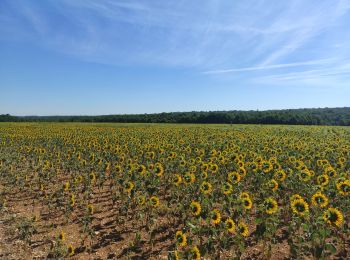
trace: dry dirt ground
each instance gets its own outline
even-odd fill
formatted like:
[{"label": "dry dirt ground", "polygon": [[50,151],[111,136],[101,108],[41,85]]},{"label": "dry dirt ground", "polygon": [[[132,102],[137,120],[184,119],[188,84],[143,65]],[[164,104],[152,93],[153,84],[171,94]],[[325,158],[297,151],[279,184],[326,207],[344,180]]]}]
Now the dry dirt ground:
[{"label": "dry dirt ground", "polygon": [[[92,203],[96,206],[92,224],[94,232],[92,238],[84,238],[81,231],[82,227],[81,220],[84,212],[82,208],[77,207],[67,221],[60,209],[51,209],[51,211],[30,193],[24,191],[14,190],[6,191],[5,196],[6,201],[5,208],[0,209],[0,259],[49,259],[56,244],[58,234],[63,230],[65,234],[65,244],[71,244],[75,249],[75,255],[67,258],[76,259],[167,259],[169,251],[174,250],[174,234],[181,225],[176,219],[170,218],[163,214],[159,214],[153,229],[153,243],[150,243],[150,230],[146,222],[137,218],[134,212],[120,212],[117,204],[113,204],[107,185],[104,189],[95,191]],[[272,246],[271,259],[290,259],[290,249],[283,230],[278,234],[279,242]],[[39,218],[34,223],[37,230],[27,242],[19,238],[18,225],[24,217],[31,219],[34,215]],[[264,259],[262,245],[253,240],[248,238],[248,247],[242,255],[241,259]],[[350,240],[348,240],[347,248],[338,254],[334,259],[350,259]],[[231,255],[225,252],[218,258],[223,259],[232,259]],[[140,237],[136,244],[134,235],[138,233]]]}]

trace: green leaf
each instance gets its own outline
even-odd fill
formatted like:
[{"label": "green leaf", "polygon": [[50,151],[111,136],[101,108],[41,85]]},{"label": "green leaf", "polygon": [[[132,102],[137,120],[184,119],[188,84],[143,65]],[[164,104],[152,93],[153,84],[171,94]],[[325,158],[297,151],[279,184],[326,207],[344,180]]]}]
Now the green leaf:
[{"label": "green leaf", "polygon": [[256,218],[255,221],[256,224],[259,224],[263,222],[264,220],[261,218]]},{"label": "green leaf", "polygon": [[333,254],[335,254],[337,252],[336,247],[332,244],[328,243],[329,244],[326,244],[327,251],[328,250]]},{"label": "green leaf", "polygon": [[196,226],[189,222],[187,222],[188,226],[189,226],[194,229],[196,228]]}]

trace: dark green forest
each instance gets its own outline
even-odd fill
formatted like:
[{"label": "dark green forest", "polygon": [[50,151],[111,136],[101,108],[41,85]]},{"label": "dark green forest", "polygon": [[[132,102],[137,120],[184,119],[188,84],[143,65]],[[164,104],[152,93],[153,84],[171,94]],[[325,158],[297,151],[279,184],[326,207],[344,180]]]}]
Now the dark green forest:
[{"label": "dark green forest", "polygon": [[192,123],[197,124],[201,123],[216,124],[276,124],[299,125],[335,125],[350,126],[350,107],[343,108],[329,108],[295,109],[276,110],[256,111],[224,111],[202,112],[179,112],[148,114],[136,114],[114,115],[86,116],[12,116],[8,114],[4,115],[0,115],[0,122],[109,122],[132,123]]}]

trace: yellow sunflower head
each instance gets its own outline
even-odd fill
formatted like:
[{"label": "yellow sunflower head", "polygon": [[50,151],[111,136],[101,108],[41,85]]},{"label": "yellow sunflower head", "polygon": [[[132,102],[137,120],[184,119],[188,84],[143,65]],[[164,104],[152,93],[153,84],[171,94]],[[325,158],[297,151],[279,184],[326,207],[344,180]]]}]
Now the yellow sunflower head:
[{"label": "yellow sunflower head", "polygon": [[131,193],[132,189],[133,191],[134,186],[133,182],[129,181],[127,181],[124,185],[124,192],[129,193]]},{"label": "yellow sunflower head", "polygon": [[319,175],[317,178],[317,183],[322,186],[326,186],[329,182],[329,178],[327,174],[321,174],[323,175]]},{"label": "yellow sunflower head", "polygon": [[190,259],[196,260],[200,260],[201,256],[199,248],[196,246],[195,246],[190,250],[190,254],[191,258]]},{"label": "yellow sunflower head", "polygon": [[270,187],[272,191],[276,191],[278,189],[279,185],[277,181],[273,179],[269,182],[269,187]]},{"label": "yellow sunflower head", "polygon": [[238,224],[238,231],[241,236],[246,237],[248,236],[249,232],[249,230],[247,224],[242,221],[241,220]]},{"label": "yellow sunflower head", "polygon": [[302,199],[296,199],[292,201],[291,202],[291,206],[293,213],[294,213],[300,216],[304,216],[308,215],[309,211],[309,205]]},{"label": "yellow sunflower head", "polygon": [[299,194],[295,194],[290,197],[290,202],[291,202],[297,199],[302,199],[302,198]]},{"label": "yellow sunflower head", "polygon": [[223,184],[222,189],[222,190],[225,195],[228,195],[232,193],[233,189],[232,185],[228,182],[227,182]]},{"label": "yellow sunflower head", "polygon": [[211,221],[213,225],[216,225],[220,223],[221,221],[221,215],[219,210],[215,209],[213,211],[212,209],[211,216]]},{"label": "yellow sunflower head", "polygon": [[146,200],[145,196],[139,195],[141,196],[139,196],[136,198],[137,204],[141,206],[145,204]]},{"label": "yellow sunflower head", "polygon": [[204,181],[200,186],[201,193],[202,191],[205,194],[210,194],[212,191],[212,185],[208,182]]},{"label": "yellow sunflower head", "polygon": [[326,196],[320,192],[317,192],[312,196],[311,201],[312,205],[317,206],[323,208],[327,206],[328,204],[328,200],[327,196]]},{"label": "yellow sunflower head", "polygon": [[303,181],[303,182],[307,182],[311,179],[311,175],[310,171],[306,170],[302,170],[299,174],[299,179]]},{"label": "yellow sunflower head", "polygon": [[61,242],[65,241],[65,235],[64,231],[61,231],[61,232],[58,237],[59,241],[63,241]]},{"label": "yellow sunflower head", "polygon": [[278,209],[278,205],[276,200],[274,198],[270,197],[271,198],[267,198],[264,202],[264,204],[265,212],[270,215],[276,213]]},{"label": "yellow sunflower head", "polygon": [[74,247],[70,244],[67,249],[67,252],[69,256],[73,256],[75,252],[74,249]]},{"label": "yellow sunflower head", "polygon": [[94,213],[94,209],[93,205],[89,204],[87,207],[88,214],[91,215]]},{"label": "yellow sunflower head", "polygon": [[240,182],[241,178],[241,175],[237,172],[233,171],[235,172],[230,172],[228,176],[228,181],[233,184],[238,184],[236,183]]},{"label": "yellow sunflower head", "polygon": [[195,216],[199,216],[201,212],[201,207],[200,203],[196,202],[197,201],[192,201],[190,205],[191,213]]},{"label": "yellow sunflower head", "polygon": [[249,193],[245,192],[241,192],[239,197],[241,200],[245,198],[250,198],[250,197]]},{"label": "yellow sunflower head", "polygon": [[235,233],[236,227],[236,225],[234,221],[230,218],[228,218],[225,222],[225,226],[228,232],[232,234]]},{"label": "yellow sunflower head", "polygon": [[251,209],[252,207],[252,202],[250,198],[251,197],[245,197],[241,199],[242,206],[246,209]]},{"label": "yellow sunflower head", "polygon": [[150,200],[150,204],[153,208],[157,208],[160,204],[159,198],[156,196],[152,196],[151,198],[150,196],[149,202]]},{"label": "yellow sunflower head", "polygon": [[184,235],[182,231],[177,231],[175,235],[176,244],[181,247],[183,247],[187,245],[187,238],[185,234]]},{"label": "yellow sunflower head", "polygon": [[324,213],[323,216],[324,221],[331,225],[336,225],[334,226],[340,227],[343,222],[343,215],[338,209],[329,207]]},{"label": "yellow sunflower head", "polygon": [[182,180],[182,179],[181,175],[177,174],[175,174],[173,178],[173,183],[177,186],[179,186],[181,184]]},{"label": "yellow sunflower head", "polygon": [[345,180],[343,181],[337,182],[336,186],[338,193],[344,196],[346,196],[350,194],[350,182],[349,180]]},{"label": "yellow sunflower head", "polygon": [[284,170],[280,170],[276,171],[274,175],[274,179],[275,179],[280,182],[283,182],[286,178],[287,176]]},{"label": "yellow sunflower head", "polygon": [[93,183],[96,181],[96,176],[94,172],[91,172],[89,176],[90,182]]},{"label": "yellow sunflower head", "polygon": [[191,184],[195,182],[195,175],[192,173],[186,173],[184,176],[183,180],[185,185],[187,185]]},{"label": "yellow sunflower head", "polygon": [[239,167],[238,172],[241,178],[245,177],[246,175],[246,171],[243,167]]}]

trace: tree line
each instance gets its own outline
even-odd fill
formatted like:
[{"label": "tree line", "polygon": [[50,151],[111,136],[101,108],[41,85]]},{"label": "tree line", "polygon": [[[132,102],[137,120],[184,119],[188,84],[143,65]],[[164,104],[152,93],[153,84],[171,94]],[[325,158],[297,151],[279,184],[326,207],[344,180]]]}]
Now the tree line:
[{"label": "tree line", "polygon": [[350,107],[342,108],[319,108],[274,110],[258,111],[236,111],[186,112],[156,113],[154,114],[135,114],[113,115],[87,116],[13,116],[8,114],[0,115],[0,122],[108,122],[131,123],[167,123],[220,124],[276,124],[299,125],[335,125],[350,126]]}]

